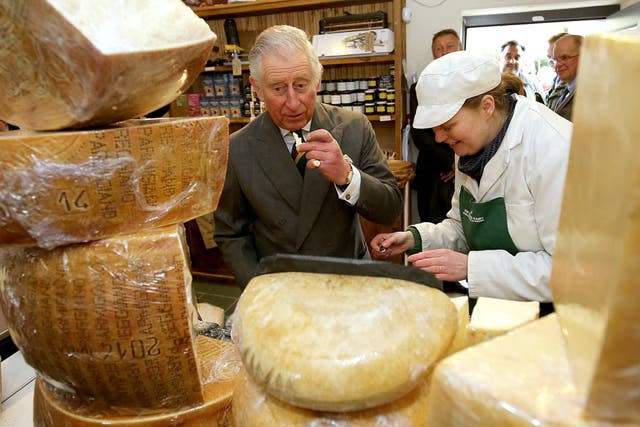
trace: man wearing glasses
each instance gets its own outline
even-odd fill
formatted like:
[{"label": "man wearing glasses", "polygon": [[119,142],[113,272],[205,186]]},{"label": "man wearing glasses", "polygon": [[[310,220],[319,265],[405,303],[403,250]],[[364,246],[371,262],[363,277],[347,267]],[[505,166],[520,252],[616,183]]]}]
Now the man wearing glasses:
[{"label": "man wearing glasses", "polygon": [[557,103],[551,107],[555,112],[568,120],[571,120],[574,94],[576,90],[580,48],[583,40],[582,36],[569,34],[560,38],[556,41],[553,49],[552,66],[554,66],[559,79],[566,84],[566,88]]}]

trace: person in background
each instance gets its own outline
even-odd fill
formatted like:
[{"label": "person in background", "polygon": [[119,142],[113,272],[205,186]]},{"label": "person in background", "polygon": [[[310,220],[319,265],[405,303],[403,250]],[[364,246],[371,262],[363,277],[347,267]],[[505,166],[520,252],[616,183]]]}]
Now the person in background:
[{"label": "person in background", "polygon": [[573,101],[576,90],[580,50],[582,44],[583,36],[568,34],[558,39],[554,44],[552,60],[557,74],[560,81],[566,85],[559,98],[555,103],[552,108],[555,112],[568,120],[572,118]]},{"label": "person in background", "polygon": [[[560,81],[558,75],[555,73],[551,85],[546,92],[546,105],[553,110],[555,105],[561,96],[566,86],[566,84]],[[569,33],[563,32],[555,34],[548,39],[547,57],[550,67],[555,71],[555,64],[552,59],[553,57],[553,50],[555,42],[560,38],[568,34]]]},{"label": "person in background", "polygon": [[515,40],[506,41],[501,47],[500,56],[500,66],[503,72],[510,72],[519,77],[522,81],[525,88],[526,96],[530,99],[544,103],[544,91],[538,81],[532,76],[524,72],[521,65],[523,62],[526,47]]},{"label": "person in background", "polygon": [[305,32],[292,26],[278,25],[266,29],[257,38],[249,54],[251,84],[261,100],[266,104],[267,111],[230,136],[228,167],[219,205],[214,214],[215,222],[214,239],[242,289],[256,274],[259,261],[266,256],[280,253],[351,258],[371,258],[360,224],[360,215],[375,223],[391,225],[399,218],[402,211],[401,193],[377,141],[371,124],[363,114],[316,102],[316,94],[321,85],[322,66]]},{"label": "person in background", "polygon": [[438,224],[425,222],[409,226],[405,231],[379,234],[372,239],[371,246],[376,256],[383,258],[407,252],[409,263],[431,273],[442,281],[466,281],[469,297],[474,298],[482,296],[514,300],[552,301],[549,281],[569,154],[572,124],[543,105],[525,97],[509,93],[510,83],[502,80],[499,64],[495,59],[463,51],[449,54],[430,63],[421,74],[417,85],[418,105],[414,125],[420,128],[433,128],[438,142],[452,147],[456,155],[455,192],[447,219]]},{"label": "person in background", "polygon": [[[418,151],[415,169],[415,177],[412,183],[413,189],[417,190],[417,204],[420,220],[437,223],[444,219],[451,206],[451,198],[454,190],[453,181],[454,173],[453,168],[454,154],[451,148],[443,144],[436,144],[433,129],[417,129],[411,125],[411,138]],[[449,53],[462,50],[462,44],[456,31],[452,29],[445,29],[433,34],[431,49],[434,60]],[[410,88],[410,119],[412,124],[417,105],[416,87],[414,83]]]}]

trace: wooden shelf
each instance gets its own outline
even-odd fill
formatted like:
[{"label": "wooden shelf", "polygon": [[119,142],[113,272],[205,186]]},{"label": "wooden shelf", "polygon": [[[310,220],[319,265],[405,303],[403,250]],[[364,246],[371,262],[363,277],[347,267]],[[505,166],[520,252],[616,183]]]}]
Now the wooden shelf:
[{"label": "wooden shelf", "polygon": [[[257,15],[299,11],[303,11],[307,9],[317,9],[320,3],[316,0],[291,0],[287,1],[279,0],[257,0],[252,2],[246,2],[196,7],[192,8],[197,15],[203,18],[219,19],[222,18],[233,18],[243,16],[252,16]],[[373,3],[369,0],[350,0],[346,1],[336,0],[329,0],[320,2],[323,8],[355,5]]]}]

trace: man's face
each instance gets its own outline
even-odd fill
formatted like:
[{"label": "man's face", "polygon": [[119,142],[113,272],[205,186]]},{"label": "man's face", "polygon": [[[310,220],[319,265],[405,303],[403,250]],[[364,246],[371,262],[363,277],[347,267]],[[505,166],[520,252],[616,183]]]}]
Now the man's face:
[{"label": "man's face", "polygon": [[553,53],[553,59],[555,63],[555,70],[560,80],[566,83],[569,83],[576,79],[579,61],[579,51],[575,44],[571,38],[564,38],[557,41],[554,46]]},{"label": "man's face", "polygon": [[502,51],[500,57],[500,65],[503,72],[509,72],[517,74],[519,70],[519,63],[523,55],[521,47],[512,45],[507,45]]},{"label": "man's face", "polygon": [[461,45],[458,39],[454,35],[450,34],[446,34],[436,38],[433,42],[432,47],[432,52],[434,59],[439,58],[449,53],[461,50]]},{"label": "man's face", "polygon": [[257,82],[253,79],[250,79],[259,97],[266,105],[267,110],[275,124],[281,128],[291,130],[301,129],[312,118],[315,106],[316,95],[321,83],[313,78],[311,68],[304,54],[296,52],[284,57],[280,55],[271,55],[263,58],[263,75],[262,82]]}]

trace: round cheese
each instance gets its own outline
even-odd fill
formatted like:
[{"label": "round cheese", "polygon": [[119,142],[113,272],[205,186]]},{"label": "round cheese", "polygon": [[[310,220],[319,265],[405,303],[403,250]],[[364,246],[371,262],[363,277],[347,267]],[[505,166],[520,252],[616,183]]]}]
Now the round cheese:
[{"label": "round cheese", "polygon": [[292,405],[320,411],[354,411],[378,406],[399,398],[417,386],[436,361],[442,357],[451,343],[457,327],[456,310],[447,296],[439,290],[408,282],[394,279],[307,273],[276,273],[254,277],[241,296],[233,318],[233,337],[241,353],[243,364],[252,377],[272,395]]},{"label": "round cheese", "polygon": [[228,154],[228,119],[223,117],[131,120],[106,128],[80,131],[40,132],[15,131],[0,133],[0,217],[0,245],[36,245],[49,248],[65,244],[101,239],[115,235],[132,233],[142,229],[183,222],[215,210],[225,178]]},{"label": "round cheese", "polygon": [[424,426],[427,418],[427,413],[429,382],[424,380],[413,390],[398,399],[387,404],[366,410],[343,413],[318,412],[290,405],[266,393],[263,387],[259,386],[244,370],[240,375],[232,398],[232,418],[236,427],[304,426],[374,427],[409,427]]},{"label": "round cheese", "polygon": [[198,336],[197,345],[198,352],[202,354],[201,360],[202,370],[205,374],[201,379],[203,383],[205,399],[203,403],[177,410],[160,412],[141,409],[137,413],[128,412],[77,396],[66,394],[50,387],[40,379],[37,379],[34,394],[34,425],[41,427],[97,427],[101,426],[142,427],[162,427],[171,426],[192,427],[220,427],[229,425],[231,399],[241,366],[239,356],[233,344]]},{"label": "round cheese", "polygon": [[21,128],[35,130],[54,130],[102,125],[141,116],[168,104],[189,87],[202,70],[216,41],[216,36],[206,23],[181,2],[176,0],[133,0],[117,2],[117,8],[110,2],[88,2],[81,0],[34,0],[27,2],[0,2],[0,26],[3,30],[3,47],[0,51],[0,88],[0,118]]},{"label": "round cheese", "polygon": [[12,338],[27,362],[49,383],[60,389],[115,407],[136,409],[178,408],[203,403],[205,399],[196,352],[193,325],[195,317],[186,241],[183,225],[174,225],[129,235],[82,244],[62,246],[51,250],[29,247],[0,247],[0,298]]}]

